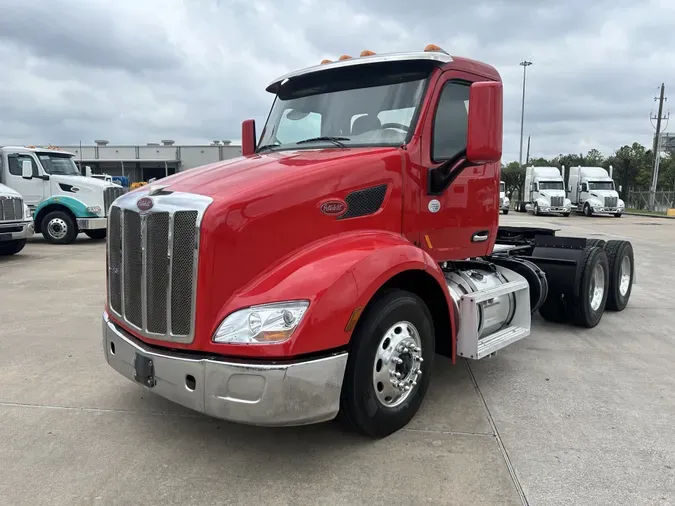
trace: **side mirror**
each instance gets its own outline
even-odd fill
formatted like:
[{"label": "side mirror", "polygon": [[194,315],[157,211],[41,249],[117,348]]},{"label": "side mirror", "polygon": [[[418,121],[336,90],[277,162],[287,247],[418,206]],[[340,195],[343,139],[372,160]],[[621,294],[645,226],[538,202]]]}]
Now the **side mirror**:
[{"label": "side mirror", "polygon": [[92,177],[92,171],[90,166],[85,166],[85,173],[86,177]]},{"label": "side mirror", "polygon": [[22,177],[25,179],[31,179],[33,174],[32,173],[32,162],[29,160],[23,160],[22,163]]},{"label": "side mirror", "polygon": [[506,195],[510,197],[511,195],[511,191],[507,191],[506,194]]},{"label": "side mirror", "polygon": [[477,164],[494,163],[500,161],[502,154],[503,128],[503,87],[501,82],[489,81],[485,82],[476,82],[471,85],[469,97],[466,160]]},{"label": "side mirror", "polygon": [[242,122],[242,155],[245,156],[251,155],[255,153],[256,145],[256,133],[255,120],[249,119]]}]

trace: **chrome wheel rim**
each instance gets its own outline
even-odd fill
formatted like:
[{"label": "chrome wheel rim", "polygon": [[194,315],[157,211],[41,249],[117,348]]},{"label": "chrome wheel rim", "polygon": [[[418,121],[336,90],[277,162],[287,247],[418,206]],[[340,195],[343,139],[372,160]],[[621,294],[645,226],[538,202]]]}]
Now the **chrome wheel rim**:
[{"label": "chrome wheel rim", "polygon": [[600,307],[605,289],[604,268],[599,262],[594,268],[589,291],[590,304],[593,311],[597,311]]},{"label": "chrome wheel rim", "polygon": [[400,321],[391,326],[385,333],[378,345],[373,366],[373,385],[377,399],[384,407],[393,408],[404,402],[418,385],[417,381],[422,373],[421,366],[423,361],[420,334],[412,323],[405,321]]},{"label": "chrome wheel rim", "polygon": [[68,231],[68,227],[66,223],[63,219],[59,218],[55,218],[50,220],[48,224],[48,231],[49,235],[55,239],[61,239],[66,236]]},{"label": "chrome wheel rim", "polygon": [[619,291],[621,296],[624,297],[628,292],[630,286],[631,272],[631,263],[630,259],[627,255],[623,257],[620,268],[620,278]]}]

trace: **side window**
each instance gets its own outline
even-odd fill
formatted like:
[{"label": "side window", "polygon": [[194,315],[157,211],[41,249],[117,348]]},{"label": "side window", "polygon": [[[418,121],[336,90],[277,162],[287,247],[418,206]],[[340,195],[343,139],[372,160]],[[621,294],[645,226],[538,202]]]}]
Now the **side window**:
[{"label": "side window", "polygon": [[283,144],[294,143],[302,140],[321,136],[321,114],[313,112],[304,113],[290,109],[284,112],[280,121],[276,134],[276,138]]},{"label": "side window", "polygon": [[455,82],[447,82],[440,95],[434,119],[431,156],[434,161],[441,161],[449,159],[456,155],[462,150],[466,148],[468,117],[468,107],[470,86]]},{"label": "side window", "polygon": [[581,187],[581,191],[583,192],[587,192],[588,190],[587,183],[582,183]]},{"label": "side window", "polygon": [[35,160],[31,157],[26,155],[12,154],[8,156],[8,168],[11,175],[22,177],[22,162],[25,160],[30,160],[32,164],[32,176],[38,176],[39,174],[38,169]]}]

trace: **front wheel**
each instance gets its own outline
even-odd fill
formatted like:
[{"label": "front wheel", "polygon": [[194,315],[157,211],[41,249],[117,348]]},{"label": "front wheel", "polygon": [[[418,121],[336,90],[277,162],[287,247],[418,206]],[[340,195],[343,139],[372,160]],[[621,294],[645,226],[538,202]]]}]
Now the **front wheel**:
[{"label": "front wheel", "polygon": [[570,216],[570,212],[564,212],[566,213],[562,213],[563,217],[568,217]]},{"label": "front wheel", "polygon": [[584,206],[583,211],[584,215],[588,217],[592,216],[593,212],[589,204],[587,202]]},{"label": "front wheel", "polygon": [[615,212],[614,217],[619,218],[622,216],[622,213],[616,213]]},{"label": "front wheel", "polygon": [[361,433],[374,438],[383,438],[406,426],[419,409],[428,388],[435,351],[435,338],[432,318],[426,304],[414,293],[397,289],[384,294],[367,309],[352,336],[348,361],[341,396],[340,418]]},{"label": "front wheel", "polygon": [[76,221],[70,214],[60,210],[51,212],[43,218],[41,226],[41,232],[46,241],[53,244],[70,244],[76,239],[78,232]]},{"label": "front wheel", "polygon": [[509,211],[510,210],[506,209],[504,211],[503,209],[503,214],[506,215],[507,215]]},{"label": "front wheel", "polygon": [[104,227],[103,229],[99,229],[85,230],[84,232],[89,238],[94,239],[104,239],[106,236],[107,231]]},{"label": "front wheel", "polygon": [[24,239],[15,240],[8,242],[4,242],[0,243],[0,256],[12,255],[17,253],[21,251],[25,246],[28,240]]}]

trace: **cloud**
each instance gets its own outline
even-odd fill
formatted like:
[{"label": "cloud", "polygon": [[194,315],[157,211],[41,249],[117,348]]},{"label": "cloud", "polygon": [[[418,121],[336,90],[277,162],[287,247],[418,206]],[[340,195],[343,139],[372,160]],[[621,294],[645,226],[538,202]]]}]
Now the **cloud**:
[{"label": "cloud", "polygon": [[51,0],[47,9],[44,0],[0,1],[0,60],[3,64],[0,80],[0,142],[5,143],[39,143],[74,144],[104,138],[114,143],[144,143],[172,137],[179,143],[208,142],[213,139],[239,139],[241,120],[252,117],[258,120],[260,132],[273,97],[263,89],[277,76],[345,53],[354,55],[367,48],[379,52],[420,49],[433,42],[453,53],[485,61],[497,67],[505,83],[504,160],[518,159],[523,68],[517,64],[525,57],[534,63],[527,69],[525,139],[531,135],[531,156],[554,156],[560,153],[585,151],[594,146],[606,154],[626,143],[637,141],[650,145],[653,132],[649,117],[659,83],[675,83],[675,41],[668,21],[675,18],[675,3],[669,0],[627,1],[478,0],[474,2],[412,2],[401,0],[342,0],[338,2],[249,0]]}]

